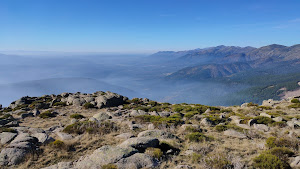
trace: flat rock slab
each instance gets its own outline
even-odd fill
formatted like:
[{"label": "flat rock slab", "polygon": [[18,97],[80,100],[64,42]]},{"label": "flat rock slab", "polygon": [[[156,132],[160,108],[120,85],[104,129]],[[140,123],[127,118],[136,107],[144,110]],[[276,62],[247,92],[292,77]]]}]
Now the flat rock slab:
[{"label": "flat rock slab", "polygon": [[6,144],[13,140],[17,135],[17,133],[6,132],[2,132],[1,134],[0,132],[0,136],[1,144]]},{"label": "flat rock slab", "polygon": [[141,153],[137,153],[129,157],[119,160],[116,164],[118,167],[118,169],[133,169],[150,168],[154,168],[158,166],[158,162],[152,157],[146,154]]},{"label": "flat rock slab", "polygon": [[131,138],[127,140],[126,140],[119,145],[119,147],[131,147],[135,148],[139,150],[148,148],[149,147],[157,147],[159,144],[159,140],[157,138],[149,137],[139,137],[135,138]]},{"label": "flat rock slab", "polygon": [[138,152],[136,149],[129,147],[124,148],[111,146],[104,146],[96,150],[90,155],[85,157],[81,157],[74,165],[74,168],[98,168],[104,165],[118,162],[120,159],[128,157]]},{"label": "flat rock slab", "polygon": [[145,131],[144,131],[138,134],[138,137],[152,137],[162,139],[174,139],[178,138],[174,135],[172,133],[160,130],[147,130]]},{"label": "flat rock slab", "polygon": [[234,130],[230,129],[225,131],[224,130],[224,135],[237,138],[241,138],[242,139],[247,138],[245,134],[244,136],[244,134]]}]

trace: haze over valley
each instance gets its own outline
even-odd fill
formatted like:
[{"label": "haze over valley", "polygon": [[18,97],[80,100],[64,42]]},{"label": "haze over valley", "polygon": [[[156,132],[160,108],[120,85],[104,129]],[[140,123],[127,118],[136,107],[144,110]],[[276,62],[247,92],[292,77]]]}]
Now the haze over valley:
[{"label": "haze over valley", "polygon": [[81,54],[45,52],[37,55],[19,54],[1,54],[2,61],[1,66],[0,90],[1,94],[0,103],[7,105],[14,100],[25,95],[31,96],[49,94],[58,94],[64,92],[91,92],[100,90],[116,92],[131,98],[138,97],[145,97],[163,102],[180,103],[198,103],[212,105],[235,105],[250,101],[258,103],[267,98],[280,99],[286,91],[299,90],[300,65],[300,44],[289,47],[280,45],[270,45],[259,48],[249,47],[221,46],[192,50],[159,52],[152,54],[118,54]]}]

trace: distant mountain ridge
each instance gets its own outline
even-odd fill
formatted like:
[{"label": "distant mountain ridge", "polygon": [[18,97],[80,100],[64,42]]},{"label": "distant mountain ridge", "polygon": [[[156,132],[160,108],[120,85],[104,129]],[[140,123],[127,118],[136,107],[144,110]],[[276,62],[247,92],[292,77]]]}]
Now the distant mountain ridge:
[{"label": "distant mountain ridge", "polygon": [[[300,45],[286,46],[275,44],[270,45],[257,48],[253,47],[223,46],[224,45],[209,48],[186,51],[172,52],[168,52],[168,58],[172,57],[179,62],[186,63],[190,63],[190,65],[182,69],[172,73],[167,76],[167,78],[172,79],[190,79],[188,78],[196,79],[194,78],[205,79],[223,77],[229,76],[233,74],[248,70],[252,68],[253,69],[261,67],[269,67],[275,64],[277,65],[290,63],[291,61],[294,65],[300,63]],[[163,57],[164,52],[160,52],[158,53],[151,56],[158,56],[157,54],[161,55]]]}]

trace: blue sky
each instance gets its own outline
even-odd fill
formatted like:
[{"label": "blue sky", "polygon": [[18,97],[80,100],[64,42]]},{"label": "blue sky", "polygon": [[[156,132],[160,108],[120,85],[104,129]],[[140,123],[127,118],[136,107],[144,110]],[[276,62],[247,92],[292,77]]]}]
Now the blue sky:
[{"label": "blue sky", "polygon": [[147,53],[162,50],[182,50],[221,45],[250,46],[257,47],[275,43],[289,46],[300,43],[300,0],[279,1],[275,0],[0,0],[0,50],[53,51],[88,52],[136,52]]}]

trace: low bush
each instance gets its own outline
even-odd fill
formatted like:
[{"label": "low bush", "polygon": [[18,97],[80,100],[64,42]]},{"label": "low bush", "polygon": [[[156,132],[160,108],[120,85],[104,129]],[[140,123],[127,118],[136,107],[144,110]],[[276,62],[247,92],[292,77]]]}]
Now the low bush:
[{"label": "low bush", "polygon": [[257,107],[259,105],[252,102],[251,102],[247,104],[247,107],[252,107],[253,106]]},{"label": "low bush", "polygon": [[193,117],[195,115],[200,113],[197,111],[192,111],[188,112],[183,116],[189,119]]},{"label": "low bush", "polygon": [[202,155],[197,153],[192,153],[191,157],[192,163],[199,163],[201,161]]},{"label": "low bush", "polygon": [[271,118],[263,116],[258,116],[254,118],[257,122],[259,124],[263,124],[267,125],[273,123],[274,122]]},{"label": "low bush", "polygon": [[107,165],[104,165],[100,168],[103,169],[118,169],[118,167],[114,164],[105,164]]},{"label": "low bush", "polygon": [[221,132],[226,130],[231,129],[241,132],[244,132],[242,131],[247,130],[233,124],[229,124],[227,125],[218,125],[214,128],[219,132]]},{"label": "low bush", "polygon": [[218,169],[233,168],[233,165],[232,164],[226,156],[226,154],[221,153],[217,153],[215,154],[210,154],[206,156],[204,161],[206,166],[206,168]]},{"label": "low bush", "polygon": [[66,102],[57,102],[52,105],[54,106],[67,106]]},{"label": "low bush", "polygon": [[51,146],[58,149],[64,149],[66,146],[64,142],[60,140],[55,140],[55,141],[50,143]]},{"label": "low bush", "polygon": [[13,119],[13,116],[10,114],[4,114],[4,115],[0,117],[0,119]]},{"label": "low bush", "polygon": [[292,157],[295,153],[291,150],[285,147],[275,147],[267,151],[267,153],[277,156],[279,158],[284,161],[289,159],[288,158],[288,157]]},{"label": "low bush", "polygon": [[300,108],[300,103],[295,103],[293,104],[288,106],[288,108]]},{"label": "low bush", "polygon": [[300,100],[295,98],[291,100],[291,103],[300,103]]},{"label": "low bush", "polygon": [[262,169],[285,169],[292,168],[289,165],[281,160],[276,156],[271,154],[265,153],[263,153],[253,159],[254,163],[254,167]]},{"label": "low bush", "polygon": [[88,102],[86,103],[82,106],[86,109],[94,108],[96,107],[92,104]]},{"label": "low bush", "polygon": [[187,135],[186,134],[186,139],[187,139],[191,142],[197,142],[210,141],[214,140],[213,137],[207,136],[199,132],[194,132],[192,133],[191,133]]},{"label": "low bush", "polygon": [[276,138],[274,137],[270,137],[266,139],[266,145],[268,148],[272,148],[276,147],[276,143],[274,142],[276,142]]},{"label": "low bush", "polygon": [[3,127],[0,127],[0,133],[5,132],[17,133],[17,131],[15,129]]},{"label": "low bush", "polygon": [[118,128],[115,124],[111,122],[107,122],[99,123],[88,121],[85,121],[81,122],[77,122],[73,124],[67,126],[62,130],[65,132],[71,134],[82,134],[86,132],[90,134],[98,134],[102,135],[117,131],[118,129]]},{"label": "low bush", "polygon": [[268,106],[259,106],[257,107],[265,110],[272,110],[272,107]]},{"label": "low bush", "polygon": [[147,154],[157,159],[159,159],[163,156],[163,152],[160,150],[162,149],[150,147],[145,150],[145,154]]},{"label": "low bush", "polygon": [[182,115],[179,113],[175,113],[177,114],[174,114],[168,117],[155,116],[151,115],[146,115],[136,116],[135,119],[136,121],[141,122],[150,122],[157,126],[163,124],[171,125],[172,124],[177,125],[182,123]]},{"label": "low bush", "polygon": [[289,137],[285,138],[281,138],[269,137],[266,141],[266,145],[269,149],[277,147],[283,147],[290,148],[294,150],[298,150],[300,143],[300,141],[298,139],[288,138]]},{"label": "low bush", "polygon": [[56,117],[56,113],[52,112],[49,110],[47,111],[46,111],[40,114],[39,117],[44,119],[54,117]]},{"label": "low bush", "polygon": [[82,115],[77,113],[70,115],[70,118],[79,119],[86,118]]},{"label": "low bush", "polygon": [[281,128],[282,128],[287,126],[286,122],[282,121],[280,122],[275,122],[270,125],[273,127],[277,126]]}]

